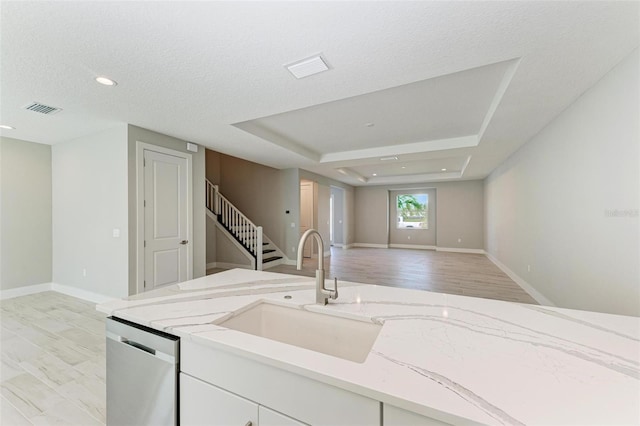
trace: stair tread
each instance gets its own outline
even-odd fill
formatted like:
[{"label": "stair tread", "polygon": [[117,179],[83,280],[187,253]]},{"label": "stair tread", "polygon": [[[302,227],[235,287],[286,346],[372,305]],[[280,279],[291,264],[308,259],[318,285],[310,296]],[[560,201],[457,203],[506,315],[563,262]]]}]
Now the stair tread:
[{"label": "stair tread", "polygon": [[271,257],[270,257],[263,259],[263,264],[269,262],[274,261],[280,259],[282,259],[282,256],[273,256]]},{"label": "stair tread", "polygon": [[276,251],[275,249],[263,249],[263,254],[270,253],[272,253]]}]

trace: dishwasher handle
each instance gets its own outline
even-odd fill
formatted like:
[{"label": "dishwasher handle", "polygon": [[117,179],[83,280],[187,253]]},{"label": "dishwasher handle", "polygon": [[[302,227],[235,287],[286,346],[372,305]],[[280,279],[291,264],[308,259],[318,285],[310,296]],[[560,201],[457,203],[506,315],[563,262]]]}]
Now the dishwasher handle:
[{"label": "dishwasher handle", "polygon": [[119,341],[135,348],[143,351],[155,356],[156,354],[156,350],[150,347],[144,345],[140,343],[128,339],[124,337],[120,337]]},{"label": "dishwasher handle", "polygon": [[172,354],[166,353],[125,337],[121,336],[107,330],[106,335],[107,339],[110,339],[118,343],[124,344],[135,349],[146,353],[159,359],[173,364],[177,363],[176,357]]}]

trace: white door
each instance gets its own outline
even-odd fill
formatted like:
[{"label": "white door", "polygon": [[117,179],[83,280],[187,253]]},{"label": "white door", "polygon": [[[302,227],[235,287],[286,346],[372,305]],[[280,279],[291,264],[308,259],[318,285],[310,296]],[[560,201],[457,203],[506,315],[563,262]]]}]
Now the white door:
[{"label": "white door", "polygon": [[176,156],[145,149],[144,155],[144,291],[184,281],[190,278],[191,264],[189,245],[190,214],[189,197],[190,174],[187,157]]},{"label": "white door", "polygon": [[[313,182],[303,181],[300,185],[300,236],[309,229],[313,228],[314,209],[313,190]],[[303,256],[306,257],[311,257],[311,250],[313,239],[308,239],[304,247]]]}]

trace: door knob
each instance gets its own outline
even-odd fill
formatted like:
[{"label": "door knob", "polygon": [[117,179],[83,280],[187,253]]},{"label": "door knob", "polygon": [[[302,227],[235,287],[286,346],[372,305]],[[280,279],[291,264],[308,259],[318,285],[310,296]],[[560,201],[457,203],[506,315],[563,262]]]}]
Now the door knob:
[{"label": "door knob", "polygon": [[182,245],[184,245],[188,244],[188,240],[184,240],[180,241],[181,246]]}]

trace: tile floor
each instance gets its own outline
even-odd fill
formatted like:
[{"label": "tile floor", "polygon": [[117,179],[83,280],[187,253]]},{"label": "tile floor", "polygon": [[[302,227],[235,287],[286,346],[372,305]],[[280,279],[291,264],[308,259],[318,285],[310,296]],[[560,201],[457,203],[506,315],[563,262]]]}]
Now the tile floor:
[{"label": "tile floor", "polygon": [[54,292],[44,292],[0,301],[0,359],[0,425],[105,425],[106,401],[105,375],[106,377],[104,315],[95,310],[95,304]]}]

